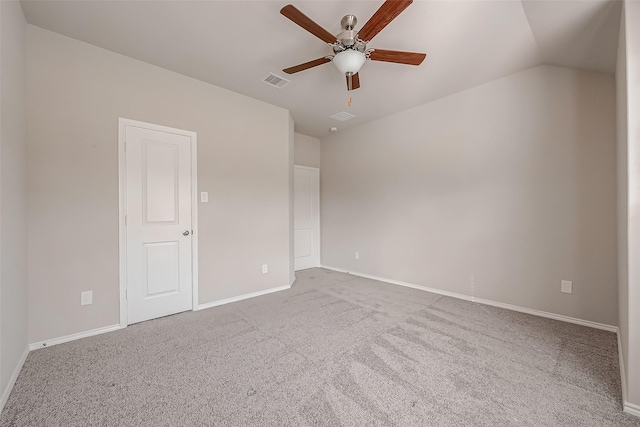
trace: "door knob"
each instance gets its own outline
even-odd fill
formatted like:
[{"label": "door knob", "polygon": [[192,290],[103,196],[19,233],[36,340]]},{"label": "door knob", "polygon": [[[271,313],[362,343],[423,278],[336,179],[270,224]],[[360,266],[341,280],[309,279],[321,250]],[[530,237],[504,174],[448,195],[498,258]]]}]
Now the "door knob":
[{"label": "door knob", "polygon": [[189,230],[185,230],[182,234],[184,235],[182,236],[188,236],[190,234]]}]

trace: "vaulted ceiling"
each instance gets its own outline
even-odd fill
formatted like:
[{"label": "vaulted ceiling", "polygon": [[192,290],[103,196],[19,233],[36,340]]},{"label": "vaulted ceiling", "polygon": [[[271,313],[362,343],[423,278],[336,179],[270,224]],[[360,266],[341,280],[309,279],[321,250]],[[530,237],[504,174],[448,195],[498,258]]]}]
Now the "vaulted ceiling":
[{"label": "vaulted ceiling", "polygon": [[[281,69],[330,54],[331,48],[278,13],[288,0],[233,1],[40,1],[22,0],[27,21],[31,24],[291,110],[297,132],[317,137],[323,137],[333,125],[343,129],[407,109],[537,65],[548,64],[611,73],[615,68],[621,2],[613,0],[528,0],[472,1],[446,0],[416,1],[369,43],[368,47],[409,51],[426,52],[427,58],[420,67],[368,61],[360,71],[361,88],[347,93],[344,76],[330,63],[289,76]],[[293,1],[296,7],[334,35],[340,32],[340,19],[347,14],[357,15],[360,29],[383,1]],[[262,82],[271,72],[287,78],[292,82],[281,90]],[[345,110],[357,117],[347,122],[338,122],[328,116]]]}]

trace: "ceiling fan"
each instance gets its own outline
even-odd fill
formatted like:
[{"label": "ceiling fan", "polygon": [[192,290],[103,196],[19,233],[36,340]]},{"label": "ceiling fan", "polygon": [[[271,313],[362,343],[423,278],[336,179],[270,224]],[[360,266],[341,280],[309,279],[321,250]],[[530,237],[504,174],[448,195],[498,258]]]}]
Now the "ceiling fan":
[{"label": "ceiling fan", "polygon": [[411,4],[414,0],[386,0],[382,5],[359,31],[354,30],[358,19],[353,15],[345,15],[341,21],[342,32],[335,36],[330,33],[312,20],[291,4],[282,8],[280,13],[301,27],[322,40],[332,47],[334,55],[328,55],[308,62],[284,69],[285,73],[292,74],[330,62],[334,63],[337,68],[346,76],[348,90],[358,89],[360,86],[359,71],[366,60],[383,61],[417,66],[421,64],[427,55],[422,53],[407,52],[367,48],[367,43]]}]

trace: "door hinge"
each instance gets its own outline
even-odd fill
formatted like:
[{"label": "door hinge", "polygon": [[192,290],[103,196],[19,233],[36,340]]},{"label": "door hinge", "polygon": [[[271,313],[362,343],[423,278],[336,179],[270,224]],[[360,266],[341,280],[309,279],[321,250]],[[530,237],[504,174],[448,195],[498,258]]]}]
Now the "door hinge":
[{"label": "door hinge", "polygon": [[124,223],[126,227],[127,224],[127,215],[125,215],[124,218]]},{"label": "door hinge", "polygon": [[128,289],[125,289],[125,299],[128,299]]},{"label": "door hinge", "polygon": [[124,145],[124,150],[126,153],[127,149],[127,143],[125,140]]}]

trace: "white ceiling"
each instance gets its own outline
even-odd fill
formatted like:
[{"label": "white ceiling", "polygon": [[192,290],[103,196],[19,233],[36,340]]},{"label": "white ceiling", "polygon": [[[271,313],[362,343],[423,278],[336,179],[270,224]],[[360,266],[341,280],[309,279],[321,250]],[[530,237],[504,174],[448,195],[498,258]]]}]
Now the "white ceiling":
[{"label": "white ceiling", "polygon": [[[29,23],[240,93],[289,109],[293,116],[297,132],[317,137],[323,137],[333,125],[343,130],[501,77],[539,64],[550,64],[611,73],[615,68],[620,10],[620,2],[615,0],[540,0],[462,1],[456,0],[416,1],[368,44],[373,48],[426,52],[428,57],[420,67],[368,61],[360,72],[361,88],[347,93],[345,79],[331,63],[288,76],[281,69],[332,53],[331,48],[278,13],[288,0],[278,1],[40,1],[22,0],[23,9]],[[340,33],[340,18],[350,12],[358,17],[360,29],[383,1],[325,1],[293,1],[294,5],[331,33]],[[278,89],[261,82],[271,71],[293,81],[286,88]],[[338,122],[328,116],[344,110],[357,116],[348,122]]]}]

